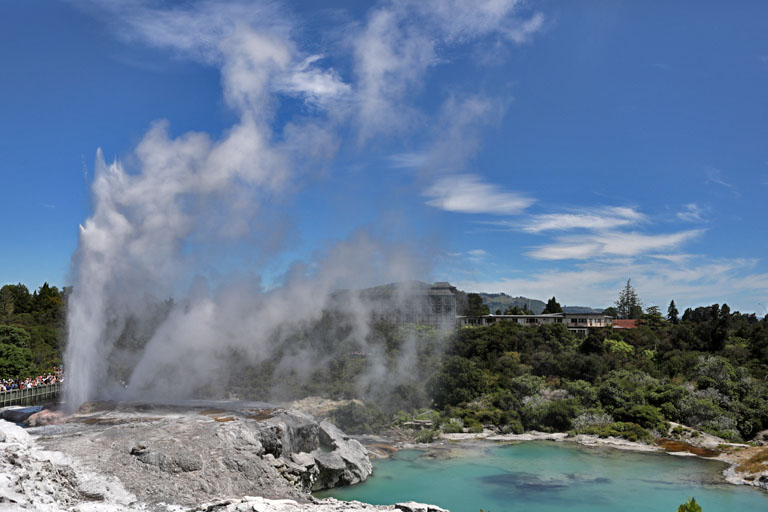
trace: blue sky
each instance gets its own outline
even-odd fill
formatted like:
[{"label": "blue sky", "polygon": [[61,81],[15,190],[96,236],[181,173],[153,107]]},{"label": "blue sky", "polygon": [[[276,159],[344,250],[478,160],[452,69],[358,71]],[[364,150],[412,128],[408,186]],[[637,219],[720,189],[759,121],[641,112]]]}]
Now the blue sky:
[{"label": "blue sky", "polygon": [[[285,2],[163,2],[3,2],[0,20],[0,212],[0,283],[23,282],[32,288],[45,282],[71,284],[71,258],[78,245],[78,226],[93,214],[91,191],[98,147],[108,163],[118,158],[132,174],[152,172],[134,152],[156,120],[167,119],[170,139],[195,131],[214,141],[224,141],[250,110],[270,129],[269,149],[291,161],[254,177],[263,206],[240,217],[243,227],[222,218],[237,235],[224,252],[204,240],[185,237],[183,250],[210,251],[203,267],[219,274],[246,270],[276,281],[294,260],[311,261],[315,254],[362,231],[395,244],[412,245],[431,259],[423,278],[450,281],[467,290],[507,293],[545,299],[555,294],[562,303],[607,307],[628,277],[646,304],[691,306],[726,302],[733,308],[763,314],[768,303],[768,100],[768,5],[764,2],[608,2],[488,1],[471,8],[459,1],[401,2]],[[269,53],[272,63],[266,85],[254,85],[253,69],[238,67]],[[251,199],[244,194],[208,199],[228,211]],[[270,40],[232,38],[242,24]]]}]

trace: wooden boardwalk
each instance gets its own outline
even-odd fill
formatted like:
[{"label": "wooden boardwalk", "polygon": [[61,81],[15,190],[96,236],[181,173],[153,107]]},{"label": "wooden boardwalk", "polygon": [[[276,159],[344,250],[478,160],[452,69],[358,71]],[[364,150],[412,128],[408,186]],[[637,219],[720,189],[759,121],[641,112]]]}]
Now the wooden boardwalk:
[{"label": "wooden boardwalk", "polygon": [[0,392],[0,407],[4,407],[14,405],[20,405],[25,406],[32,405],[36,405],[52,401],[58,398],[60,391],[61,383],[55,383],[44,386]]}]

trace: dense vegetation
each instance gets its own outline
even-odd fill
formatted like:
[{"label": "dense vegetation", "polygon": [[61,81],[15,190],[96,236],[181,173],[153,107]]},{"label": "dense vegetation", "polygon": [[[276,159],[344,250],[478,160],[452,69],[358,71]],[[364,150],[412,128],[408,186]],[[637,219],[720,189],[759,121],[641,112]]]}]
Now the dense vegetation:
[{"label": "dense vegetation", "polygon": [[24,284],[5,285],[0,288],[0,378],[24,378],[38,375],[50,371],[52,367],[60,365],[65,335],[65,314],[68,289],[61,290],[46,283],[31,294]]},{"label": "dense vegetation", "polygon": [[685,310],[682,317],[662,318],[657,308],[649,308],[637,329],[617,330],[609,328],[591,331],[587,338],[574,335],[561,324],[528,327],[509,322],[500,322],[487,327],[461,329],[449,344],[439,370],[431,377],[428,389],[443,417],[460,419],[464,425],[493,424],[513,433],[525,430],[560,431],[570,430],[601,435],[620,435],[632,439],[650,438],[654,432],[666,431],[668,421],[679,422],[731,440],[749,440],[768,426],[768,321],[730,311],[726,304]]}]

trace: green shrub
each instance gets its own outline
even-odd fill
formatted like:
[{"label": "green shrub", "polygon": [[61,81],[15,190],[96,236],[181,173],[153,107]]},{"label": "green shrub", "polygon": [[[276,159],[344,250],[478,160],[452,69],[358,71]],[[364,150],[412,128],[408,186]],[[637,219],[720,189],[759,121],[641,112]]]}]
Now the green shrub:
[{"label": "green shrub", "polygon": [[464,421],[464,427],[471,433],[483,433],[483,425],[478,421],[474,419],[469,419]]},{"label": "green shrub", "polygon": [[442,431],[445,433],[462,433],[463,431],[464,423],[458,418],[451,418],[442,424]]},{"label": "green shrub", "polygon": [[385,426],[387,422],[386,419],[375,404],[352,401],[331,411],[330,415],[334,423],[345,432],[349,434],[371,434]]},{"label": "green shrub", "polygon": [[544,427],[555,431],[562,432],[569,430],[573,420],[578,414],[579,409],[575,400],[571,399],[552,402],[548,405],[542,419],[542,423]]},{"label": "green shrub", "polygon": [[437,435],[437,431],[432,429],[424,429],[417,433],[414,437],[414,441],[417,443],[431,443]]},{"label": "green shrub", "polygon": [[480,423],[485,424],[489,424],[498,425],[502,423],[503,412],[498,409],[482,409],[475,412],[474,416]]},{"label": "green shrub", "polygon": [[669,402],[665,402],[659,407],[665,419],[672,421],[680,421],[680,412],[678,408],[673,404]]},{"label": "green shrub", "polygon": [[695,498],[690,498],[686,503],[682,504],[678,507],[677,512],[702,512],[701,506],[696,502]]},{"label": "green shrub", "polygon": [[655,430],[659,432],[667,432],[669,425],[660,409],[649,405],[636,405],[627,410],[621,409],[615,411],[614,416],[621,421],[634,423],[646,429]]},{"label": "green shrub", "polygon": [[523,434],[524,432],[523,426],[520,420],[513,420],[506,424],[507,425],[502,426],[500,430],[501,434]]}]

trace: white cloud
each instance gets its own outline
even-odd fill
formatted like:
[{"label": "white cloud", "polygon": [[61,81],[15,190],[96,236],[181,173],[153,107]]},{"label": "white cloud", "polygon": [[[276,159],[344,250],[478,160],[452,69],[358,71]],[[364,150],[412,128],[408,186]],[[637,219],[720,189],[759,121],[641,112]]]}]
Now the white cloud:
[{"label": "white cloud", "polygon": [[539,271],[518,277],[497,279],[492,281],[468,280],[454,282],[458,288],[469,291],[502,291],[514,296],[520,295],[538,299],[556,296],[561,304],[606,307],[612,305],[627,278],[631,278],[642,301],[647,305],[659,305],[664,312],[670,300],[675,300],[679,308],[727,302],[732,308],[746,312],[763,311],[759,303],[767,301],[768,273],[753,272],[758,261],[750,259],[712,260],[685,256],[680,262],[643,261],[635,259],[619,262],[593,262],[576,265],[565,269],[556,268]]},{"label": "white cloud", "polygon": [[464,174],[445,176],[440,178],[424,192],[424,196],[432,198],[425,204],[448,211],[479,214],[481,213],[510,215],[519,213],[532,204],[534,200],[517,193],[504,191],[497,186],[482,182],[478,176]]},{"label": "white cloud", "polygon": [[632,208],[624,207],[607,207],[599,209],[590,209],[575,213],[559,213],[534,215],[528,223],[523,225],[522,230],[534,233],[551,230],[569,230],[574,229],[605,230],[635,224],[646,220],[646,216]]},{"label": "white cloud", "polygon": [[556,238],[556,242],[548,245],[542,245],[527,254],[533,258],[547,260],[574,259],[584,259],[609,256],[636,256],[650,252],[676,248],[684,242],[701,234],[704,230],[689,230],[676,233],[667,234],[649,235],[633,232],[609,232]]},{"label": "white cloud", "polygon": [[685,205],[684,209],[676,214],[676,217],[681,220],[687,222],[691,222],[695,223],[704,222],[705,218],[703,216],[706,212],[705,208],[701,207],[694,203],[690,203]]},{"label": "white cloud", "polygon": [[443,62],[438,48],[461,43],[465,44],[485,37],[496,36],[518,44],[525,42],[544,25],[544,16],[539,12],[527,17],[519,15],[521,0],[483,0],[476,2],[467,2],[460,0],[402,0],[387,3],[372,11],[363,27],[351,36],[348,42],[355,54],[356,100],[358,104],[359,136],[362,141],[377,134],[411,126],[418,113],[409,105],[408,96],[422,87],[425,74],[429,68]]},{"label": "white cloud", "polygon": [[109,0],[101,2],[84,2],[79,5],[95,12],[107,11],[105,17],[117,25],[115,33],[130,40],[137,40],[149,45],[172,50],[186,57],[220,67],[227,102],[239,111],[249,110],[263,116],[263,112],[268,110],[270,92],[303,98],[307,103],[324,107],[334,100],[350,94],[351,86],[343,81],[335,70],[321,68],[318,64],[323,56],[302,54],[292,40],[290,17],[273,2],[251,2],[232,0],[223,2],[205,1],[187,3],[170,8],[150,2],[123,2]]},{"label": "white cloud", "polygon": [[481,249],[476,249],[468,251],[468,254],[472,256],[478,256],[476,257],[484,256],[488,253],[487,252]]}]

